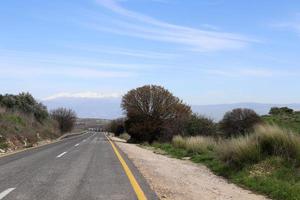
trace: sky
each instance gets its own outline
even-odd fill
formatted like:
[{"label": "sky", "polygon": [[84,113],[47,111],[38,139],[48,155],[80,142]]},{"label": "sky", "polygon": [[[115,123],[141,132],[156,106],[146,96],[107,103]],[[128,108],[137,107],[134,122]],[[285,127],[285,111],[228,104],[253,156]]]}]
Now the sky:
[{"label": "sky", "polygon": [[162,85],[189,104],[216,104],[246,102],[271,103],[300,103],[300,1],[294,0],[279,1],[267,0],[263,1],[257,0],[248,1],[234,0],[63,0],[42,1],[38,0],[2,0],[0,8],[0,93],[17,93],[27,91],[42,100],[64,97],[95,98],[111,98],[118,97],[131,89],[148,84]]}]

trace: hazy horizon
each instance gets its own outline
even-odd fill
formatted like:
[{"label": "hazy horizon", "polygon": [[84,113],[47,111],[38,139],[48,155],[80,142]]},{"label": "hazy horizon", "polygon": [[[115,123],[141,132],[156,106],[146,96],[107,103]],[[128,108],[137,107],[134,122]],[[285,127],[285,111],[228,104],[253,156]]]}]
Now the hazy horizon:
[{"label": "hazy horizon", "polygon": [[[58,107],[65,107],[73,109],[77,113],[80,118],[98,118],[113,119],[121,117],[123,114],[120,104],[121,102],[121,98],[112,97],[112,98],[107,97],[103,98],[90,98],[68,97],[70,98],[62,97],[57,97],[57,98],[45,100],[42,102],[47,106],[49,110],[55,109]],[[249,108],[255,110],[258,114],[263,115],[268,113],[271,107],[280,107],[287,106],[300,112],[300,103],[292,104],[275,104],[247,102],[239,102],[241,103],[223,104],[215,104],[205,105],[189,104],[194,112],[208,117],[213,119],[217,121],[221,119],[225,113],[233,109],[238,108]]]}]

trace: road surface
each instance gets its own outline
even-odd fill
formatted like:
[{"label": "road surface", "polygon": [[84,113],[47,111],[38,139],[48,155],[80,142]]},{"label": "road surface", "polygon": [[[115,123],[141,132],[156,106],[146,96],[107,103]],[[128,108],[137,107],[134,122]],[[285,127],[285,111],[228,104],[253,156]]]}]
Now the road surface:
[{"label": "road surface", "polygon": [[[83,135],[70,138],[51,144],[43,146],[0,158],[0,199],[9,200],[108,200],[132,200],[139,198],[131,183],[127,173],[122,166],[120,161],[112,147],[112,146],[103,133],[88,133]],[[128,158],[119,150],[122,158],[124,159],[138,184],[148,200],[157,199],[156,195],[150,188],[142,176]]]}]

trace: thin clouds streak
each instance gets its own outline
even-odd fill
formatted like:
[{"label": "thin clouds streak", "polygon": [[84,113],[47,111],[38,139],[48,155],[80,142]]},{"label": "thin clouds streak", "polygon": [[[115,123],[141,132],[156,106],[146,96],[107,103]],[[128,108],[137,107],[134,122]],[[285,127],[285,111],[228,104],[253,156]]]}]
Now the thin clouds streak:
[{"label": "thin clouds streak", "polygon": [[243,78],[248,77],[261,78],[280,77],[286,76],[287,77],[299,76],[300,72],[299,70],[293,70],[295,71],[287,70],[272,69],[262,68],[234,68],[220,69],[214,68],[216,69],[207,69],[201,70],[202,72],[213,75],[227,77],[241,77]]},{"label": "thin clouds streak", "polygon": [[131,77],[136,75],[135,73],[119,71],[100,70],[83,67],[71,67],[67,68],[53,67],[49,68],[41,67],[26,67],[14,66],[6,67],[1,64],[0,67],[0,77],[3,78],[18,78],[22,79],[23,77],[27,79],[30,78],[44,77],[63,78],[69,77],[78,78],[126,78]]},{"label": "thin clouds streak", "polygon": [[260,42],[257,40],[238,34],[216,31],[210,31],[192,28],[169,23],[129,10],[121,6],[118,2],[111,0],[97,0],[98,4],[110,10],[114,13],[126,19],[119,20],[113,19],[111,21],[116,26],[108,26],[104,27],[94,22],[87,23],[87,26],[102,31],[107,31],[119,34],[153,40],[166,42],[176,44],[187,46],[190,50],[205,51],[213,51],[231,49],[240,49],[254,42]]},{"label": "thin clouds streak", "polygon": [[295,32],[300,36],[300,13],[296,13],[293,18],[294,19],[286,20],[288,21],[279,22],[272,24],[271,23],[271,27],[276,28],[282,30],[294,31]]}]

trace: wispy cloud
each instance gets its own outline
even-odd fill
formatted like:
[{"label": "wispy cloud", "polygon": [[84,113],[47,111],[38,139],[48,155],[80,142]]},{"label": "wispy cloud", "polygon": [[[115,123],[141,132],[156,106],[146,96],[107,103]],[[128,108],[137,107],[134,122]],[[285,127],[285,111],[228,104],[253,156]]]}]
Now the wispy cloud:
[{"label": "wispy cloud", "polygon": [[278,22],[271,24],[271,27],[276,28],[282,30],[292,31],[295,32],[300,35],[300,13],[296,13],[292,19],[284,21]]},{"label": "wispy cloud", "polygon": [[123,71],[101,70],[89,68],[81,67],[66,67],[62,68],[58,67],[30,67],[24,66],[4,65],[0,64],[0,78],[19,78],[26,77],[24,78],[45,77],[50,77],[77,78],[125,78],[129,77],[136,76],[136,74],[131,72]]},{"label": "wispy cloud", "polygon": [[108,31],[113,33],[153,40],[167,42],[187,46],[190,50],[205,51],[212,51],[228,49],[237,49],[242,48],[253,42],[258,42],[258,40],[238,34],[218,31],[211,31],[199,29],[168,23],[140,13],[124,8],[119,2],[112,0],[96,0],[99,4],[108,9],[122,18],[121,20],[113,19],[111,20],[112,24],[111,26],[102,26],[96,22],[85,24],[90,27],[102,31]]},{"label": "wispy cloud", "polygon": [[75,93],[65,92],[61,92],[63,93],[58,93],[44,98],[41,100],[46,101],[62,98],[90,98],[95,99],[112,98],[118,98],[122,96],[122,93],[113,92],[109,93],[97,92],[81,92]]},{"label": "wispy cloud", "polygon": [[[97,68],[98,70],[102,69],[117,70],[145,70],[159,68],[164,68],[168,67],[167,65],[157,64],[147,64],[140,62],[133,62],[135,63],[127,62],[122,62],[122,60],[101,59],[101,57],[89,56],[81,56],[70,55],[56,54],[46,53],[17,51],[2,49],[0,49],[0,65],[4,66],[15,65],[23,66],[27,64],[45,66],[56,66],[57,68],[62,67],[76,67]],[[101,51],[100,49],[98,52],[98,48],[94,48],[89,46],[83,46],[81,50],[88,51],[93,51],[96,53]],[[142,52],[126,51],[119,50],[119,53],[128,54],[137,54],[136,57],[140,53],[143,58],[145,58]],[[154,52],[151,56],[150,54],[149,57],[159,57],[164,55],[164,53],[160,53],[156,54],[156,56]],[[170,58],[176,55],[166,53],[165,56]],[[117,49],[113,49],[110,51],[118,51]]]},{"label": "wispy cloud", "polygon": [[295,71],[289,70],[274,69],[260,68],[224,68],[222,69],[203,69],[202,72],[209,74],[218,76],[233,77],[254,77],[259,78],[259,77],[263,78],[274,77],[293,76],[294,76],[300,73],[300,71],[298,70],[293,70]]},{"label": "wispy cloud", "polygon": [[102,46],[91,45],[83,44],[75,44],[71,45],[64,45],[64,47],[70,48],[75,50],[86,51],[95,53],[99,53],[117,55],[135,57],[139,58],[154,59],[173,59],[181,56],[179,54],[162,52],[157,51],[157,52],[141,50],[137,50],[125,48],[116,47]]}]

